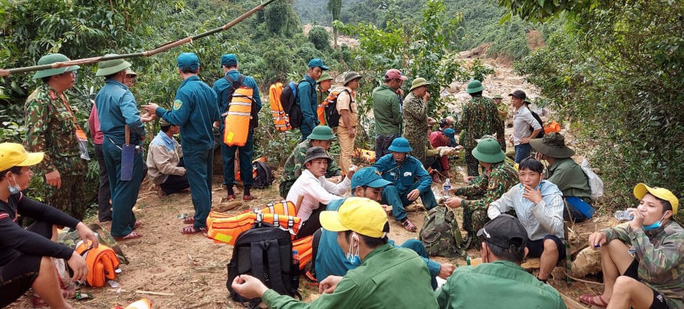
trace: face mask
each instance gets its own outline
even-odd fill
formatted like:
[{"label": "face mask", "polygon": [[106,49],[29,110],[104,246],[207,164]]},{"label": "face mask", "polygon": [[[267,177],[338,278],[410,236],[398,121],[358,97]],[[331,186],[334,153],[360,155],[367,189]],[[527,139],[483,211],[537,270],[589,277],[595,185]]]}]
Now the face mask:
[{"label": "face mask", "polygon": [[662,226],[662,221],[664,220],[665,216],[664,214],[663,216],[660,220],[653,223],[653,224],[648,225],[644,225],[641,227],[645,230],[643,231],[648,231],[659,228]]},{"label": "face mask", "polygon": [[15,194],[20,193],[21,189],[21,188],[16,182],[16,178],[15,180],[14,175],[12,175],[12,178],[15,183],[15,185],[10,185],[8,180],[8,188],[11,195]]},{"label": "face mask", "polygon": [[352,254],[354,238],[358,244],[359,240],[359,239],[356,234],[352,234],[352,235],[348,252],[346,255],[346,258],[349,263],[354,266],[357,266],[361,264],[361,262],[359,254],[359,247],[356,248],[356,254]]}]

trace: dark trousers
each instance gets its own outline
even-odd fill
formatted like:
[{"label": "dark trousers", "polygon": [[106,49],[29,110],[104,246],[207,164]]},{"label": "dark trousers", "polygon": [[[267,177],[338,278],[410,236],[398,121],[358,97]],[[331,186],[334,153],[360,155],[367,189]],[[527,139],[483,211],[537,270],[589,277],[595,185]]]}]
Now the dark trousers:
[{"label": "dark trousers", "polygon": [[376,135],[375,154],[375,159],[376,161],[383,156],[390,153],[388,149],[394,139],[400,136],[400,135],[401,134],[397,133],[396,134],[388,135]]},{"label": "dark trousers", "polygon": [[308,219],[304,222],[303,222],[302,226],[298,232],[295,239],[303,238],[313,234],[321,228],[320,219],[320,213],[326,209],[326,205],[320,204],[319,203],[319,207],[313,211]]},{"label": "dark trousers", "polygon": [[142,154],[139,150],[135,152],[134,157],[133,178],[129,181],[121,181],[121,155],[122,151],[118,146],[113,144],[110,139],[105,137],[103,145],[103,152],[110,185],[110,191],[112,195],[112,218],[111,235],[114,237],[123,237],[131,233],[135,225],[136,219],[132,209],[136,203],[143,176],[143,164]]},{"label": "dark trousers", "polygon": [[[398,190],[394,185],[389,185],[384,188],[382,192],[382,199],[381,203],[392,206],[392,210],[395,220],[400,221],[408,217],[405,210],[405,206],[410,205],[413,201],[409,201],[407,197],[408,193],[417,188],[421,184],[417,182],[402,191]],[[421,192],[420,195],[421,200],[425,208],[428,210],[438,205],[436,199],[432,190],[429,189],[425,192]]]},{"label": "dark trousers", "polygon": [[473,149],[465,149],[465,161],[467,169],[467,172],[468,176],[479,176],[479,163],[477,159],[471,153]]},{"label": "dark trousers", "polygon": [[211,209],[211,201],[212,197],[211,193],[213,170],[213,148],[205,150],[199,149],[190,145],[184,145],[183,151],[184,163],[186,167],[186,174],[190,185],[192,201],[195,211],[194,219],[196,220],[193,226],[197,229],[206,227],[206,220]]},{"label": "dark trousers", "polygon": [[250,188],[253,184],[252,164],[254,147],[254,129],[249,129],[247,140],[244,146],[229,146],[222,142],[220,142],[222,155],[223,167],[224,185],[231,186],[235,183],[234,162],[236,150],[239,154],[240,175],[244,186],[249,186]]},{"label": "dark trousers", "polygon": [[110,200],[111,196],[109,184],[109,180],[105,163],[102,144],[94,144],[95,154],[99,167],[99,176],[98,199],[98,218],[100,222],[111,221],[112,219],[112,213]]},{"label": "dark trousers", "polygon": [[[175,175],[169,175],[165,181],[159,185],[162,190],[164,194],[169,195],[187,189],[189,186],[189,182],[187,176],[187,172],[186,175],[181,176]],[[185,167],[182,157],[177,166],[180,167]]]}]

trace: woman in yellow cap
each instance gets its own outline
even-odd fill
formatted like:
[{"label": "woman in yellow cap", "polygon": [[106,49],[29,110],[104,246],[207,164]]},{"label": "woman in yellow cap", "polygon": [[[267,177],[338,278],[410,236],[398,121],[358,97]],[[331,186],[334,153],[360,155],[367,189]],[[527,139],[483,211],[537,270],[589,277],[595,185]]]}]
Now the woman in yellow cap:
[{"label": "woman in yellow cap", "polygon": [[634,189],[634,196],[641,201],[637,208],[626,209],[631,217],[629,222],[591,234],[589,238],[590,245],[601,251],[601,258],[604,281],[604,290],[602,295],[585,294],[580,297],[581,302],[598,307],[625,308],[684,308],[684,229],[672,219],[673,214],[677,213],[679,202],[676,196],[665,188],[651,187],[639,182]]},{"label": "woman in yellow cap", "polygon": [[[65,226],[75,229],[84,241],[91,241],[94,247],[98,247],[98,240],[92,231],[81,222],[52,207],[26,197],[21,191],[27,188],[33,174],[30,167],[43,161],[44,153],[28,153],[21,144],[11,143],[0,143],[0,292],[0,308],[7,306],[16,300],[31,287],[35,293],[34,303],[44,302],[52,308],[71,308],[64,298],[65,291],[61,291],[52,257],[63,258],[74,272],[73,280],[84,281],[88,272],[85,260],[71,248],[55,243],[50,239],[56,239],[56,225]],[[25,230],[15,222],[18,215],[34,218],[38,221]]]}]

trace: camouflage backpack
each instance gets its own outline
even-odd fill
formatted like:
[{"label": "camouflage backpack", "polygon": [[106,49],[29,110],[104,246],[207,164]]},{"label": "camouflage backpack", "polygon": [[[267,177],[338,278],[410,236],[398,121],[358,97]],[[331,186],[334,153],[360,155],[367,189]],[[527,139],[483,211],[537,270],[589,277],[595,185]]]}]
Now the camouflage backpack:
[{"label": "camouflage backpack", "polygon": [[449,258],[454,258],[462,253],[462,248],[463,242],[461,233],[453,211],[447,207],[439,206],[430,210],[427,214],[422,227],[419,233],[419,239],[424,244],[427,251],[431,256],[441,256]]}]

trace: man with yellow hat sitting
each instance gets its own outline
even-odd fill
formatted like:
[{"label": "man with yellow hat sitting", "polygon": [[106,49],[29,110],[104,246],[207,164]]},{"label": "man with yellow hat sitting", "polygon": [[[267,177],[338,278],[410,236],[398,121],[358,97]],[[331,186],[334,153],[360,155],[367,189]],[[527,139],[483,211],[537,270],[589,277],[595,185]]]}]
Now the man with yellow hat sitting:
[{"label": "man with yellow hat sitting", "polygon": [[260,297],[270,308],[438,308],[430,282],[430,275],[426,265],[415,252],[407,249],[391,247],[388,242],[389,223],[385,212],[380,204],[369,199],[353,197],[347,199],[340,207],[338,211],[325,211],[321,213],[321,223],[326,230],[337,232],[337,241],[350,260],[360,261],[360,266],[353,270],[348,271],[344,277],[330,276],[320,283],[319,291],[322,295],[308,305],[285,295],[281,295],[267,287],[257,279],[248,275],[237,276],[232,284],[232,288],[241,295],[248,298]]},{"label": "man with yellow hat sitting", "polygon": [[589,245],[600,251],[604,286],[603,294],[597,295],[585,294],[580,297],[581,302],[598,307],[625,308],[684,308],[684,229],[676,222],[672,220],[672,216],[677,213],[679,204],[678,198],[670,191],[664,188],[651,187],[639,182],[632,191],[639,202],[638,207],[626,209],[632,219],[628,222],[589,235]]},{"label": "man with yellow hat sitting", "polygon": [[[52,241],[57,237],[56,225],[66,226],[75,229],[83,241],[91,241],[94,247],[98,247],[98,240],[92,231],[80,221],[54,208],[24,196],[21,191],[27,189],[33,174],[30,167],[40,163],[45,158],[43,153],[27,152],[21,144],[11,143],[0,143],[0,309],[11,304],[30,288],[34,291],[34,304],[45,303],[52,308],[72,308],[64,299],[63,294],[69,294],[67,290],[60,291],[60,286],[52,259],[52,257],[63,258],[74,272],[73,281],[85,281],[88,269],[84,258],[72,249]],[[18,215],[31,217],[37,221],[25,230],[16,222]]]}]

